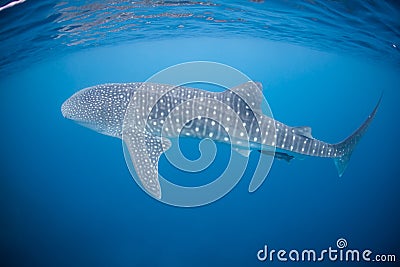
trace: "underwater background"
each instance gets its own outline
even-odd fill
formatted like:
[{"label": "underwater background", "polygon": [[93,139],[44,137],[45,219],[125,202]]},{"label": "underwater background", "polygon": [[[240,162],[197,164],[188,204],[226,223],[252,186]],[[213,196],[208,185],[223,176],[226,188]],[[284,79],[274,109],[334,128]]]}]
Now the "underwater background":
[{"label": "underwater background", "polygon": [[[28,0],[24,1],[0,1],[0,113],[1,131],[0,208],[0,266],[262,266],[272,265],[289,266],[308,263],[270,261],[260,262],[256,253],[266,245],[271,249],[299,250],[335,248],[338,238],[345,238],[350,249],[370,249],[375,254],[393,254],[400,258],[400,169],[398,164],[400,97],[400,4],[396,1],[205,1],[41,1]],[[141,82],[170,65],[196,60],[220,62],[234,67],[264,85],[264,94],[276,119],[292,126],[311,126],[314,137],[329,142],[339,142],[353,132],[367,117],[383,92],[383,99],[375,119],[355,150],[345,174],[339,179],[332,160],[307,157],[302,160],[275,161],[267,178],[257,192],[249,193],[248,187],[256,162],[257,152],[252,152],[248,169],[236,187],[223,198],[206,206],[195,208],[180,208],[166,205],[148,196],[133,180],[125,163],[120,139],[108,137],[82,127],[62,117],[60,106],[73,93],[85,87],[108,82]],[[199,157],[198,140],[184,140],[182,148],[188,157]],[[218,155],[213,165],[224,168],[226,147],[218,143]],[[373,262],[350,263],[325,261],[314,265],[381,265]],[[197,179],[209,182],[212,177],[180,172],[180,179]],[[161,172],[179,175],[165,159],[160,162]],[[396,262],[380,264],[395,267]]]}]

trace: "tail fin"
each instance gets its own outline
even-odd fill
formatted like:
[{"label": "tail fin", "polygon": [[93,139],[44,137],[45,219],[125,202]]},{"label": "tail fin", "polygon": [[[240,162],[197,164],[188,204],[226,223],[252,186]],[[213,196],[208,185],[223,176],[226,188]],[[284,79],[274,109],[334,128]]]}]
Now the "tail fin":
[{"label": "tail fin", "polygon": [[374,109],[363,124],[351,135],[343,141],[337,144],[336,145],[337,150],[341,156],[333,159],[338,172],[339,177],[342,176],[347,166],[350,159],[352,153],[357,144],[364,134],[368,128],[374,117],[380,104],[383,94],[382,94],[377,104]]}]

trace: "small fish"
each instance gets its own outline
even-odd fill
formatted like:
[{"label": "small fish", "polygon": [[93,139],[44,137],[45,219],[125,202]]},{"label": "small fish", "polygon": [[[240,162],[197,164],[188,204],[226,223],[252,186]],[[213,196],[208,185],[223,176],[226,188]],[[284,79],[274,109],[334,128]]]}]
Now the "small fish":
[{"label": "small fish", "polygon": [[61,109],[63,116],[100,133],[111,136],[121,138],[128,149],[133,166],[144,188],[156,198],[161,199],[161,190],[158,178],[158,163],[160,155],[171,147],[171,138],[175,138],[181,135],[198,138],[208,138],[220,142],[231,143],[239,153],[247,157],[251,150],[257,150],[267,154],[273,153],[275,157],[289,161],[299,155],[333,158],[339,176],[343,175],[354,148],[368,128],[376,113],[381,99],[363,124],[351,135],[342,142],[335,144],[328,143],[312,138],[311,127],[292,127],[284,124],[264,114],[261,110],[261,102],[263,98],[262,85],[251,81],[222,92],[211,92],[189,87],[152,83],[142,83],[106,84],[90,87],[77,92],[63,103]]}]

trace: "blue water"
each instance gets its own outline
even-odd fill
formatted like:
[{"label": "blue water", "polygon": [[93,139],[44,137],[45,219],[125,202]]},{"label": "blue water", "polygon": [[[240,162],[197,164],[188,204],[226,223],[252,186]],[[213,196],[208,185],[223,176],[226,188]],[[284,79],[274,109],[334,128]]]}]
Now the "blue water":
[{"label": "blue water", "polygon": [[[338,238],[345,238],[352,249],[370,249],[376,254],[395,254],[400,259],[400,209],[398,153],[400,149],[399,137],[400,33],[400,6],[394,1],[244,1],[185,2],[75,1],[71,2],[28,1],[0,11],[0,117],[1,124],[0,215],[0,266],[263,266],[270,265],[293,266],[294,262],[258,262],[256,253],[265,246],[278,250],[335,248]],[[222,199],[200,208],[179,208],[166,205],[148,196],[133,180],[125,163],[120,140],[98,134],[63,118],[60,111],[62,102],[79,89],[101,83],[144,81],[156,72],[175,64],[195,60],[209,60],[231,65],[264,85],[264,92],[275,118],[289,125],[307,125],[312,127],[314,137],[329,142],[340,142],[359,126],[372,110],[382,92],[384,96],[375,120],[353,153],[349,166],[342,178],[338,178],[331,159],[307,158],[290,162],[275,161],[265,182],[255,193],[248,193],[247,189],[256,163],[257,154],[251,154],[248,169],[238,185]],[[196,157],[198,143],[184,141],[183,150],[190,157]],[[182,175],[162,160],[159,168],[169,173]],[[345,263],[324,261],[313,265],[341,266]],[[214,162],[224,168],[223,154]],[[202,179],[201,174],[186,175],[188,179]],[[220,145],[219,153],[226,153],[226,149]],[[2,7],[11,1],[0,1]]]}]

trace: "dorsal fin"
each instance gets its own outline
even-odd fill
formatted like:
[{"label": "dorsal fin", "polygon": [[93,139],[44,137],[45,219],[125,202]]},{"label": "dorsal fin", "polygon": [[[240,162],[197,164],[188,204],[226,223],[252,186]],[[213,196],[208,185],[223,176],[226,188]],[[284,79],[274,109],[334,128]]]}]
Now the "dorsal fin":
[{"label": "dorsal fin", "polygon": [[245,100],[252,110],[255,111],[261,112],[261,105],[264,99],[264,97],[262,91],[262,83],[258,82],[249,81],[244,83],[226,90],[226,91],[222,93],[228,95],[232,92],[233,92],[237,94],[244,100]]},{"label": "dorsal fin", "polygon": [[302,126],[298,127],[293,127],[293,133],[309,138],[313,138],[311,132],[311,127],[305,126]]},{"label": "dorsal fin", "polygon": [[260,91],[263,91],[263,86],[261,82],[254,82],[257,86]]}]

